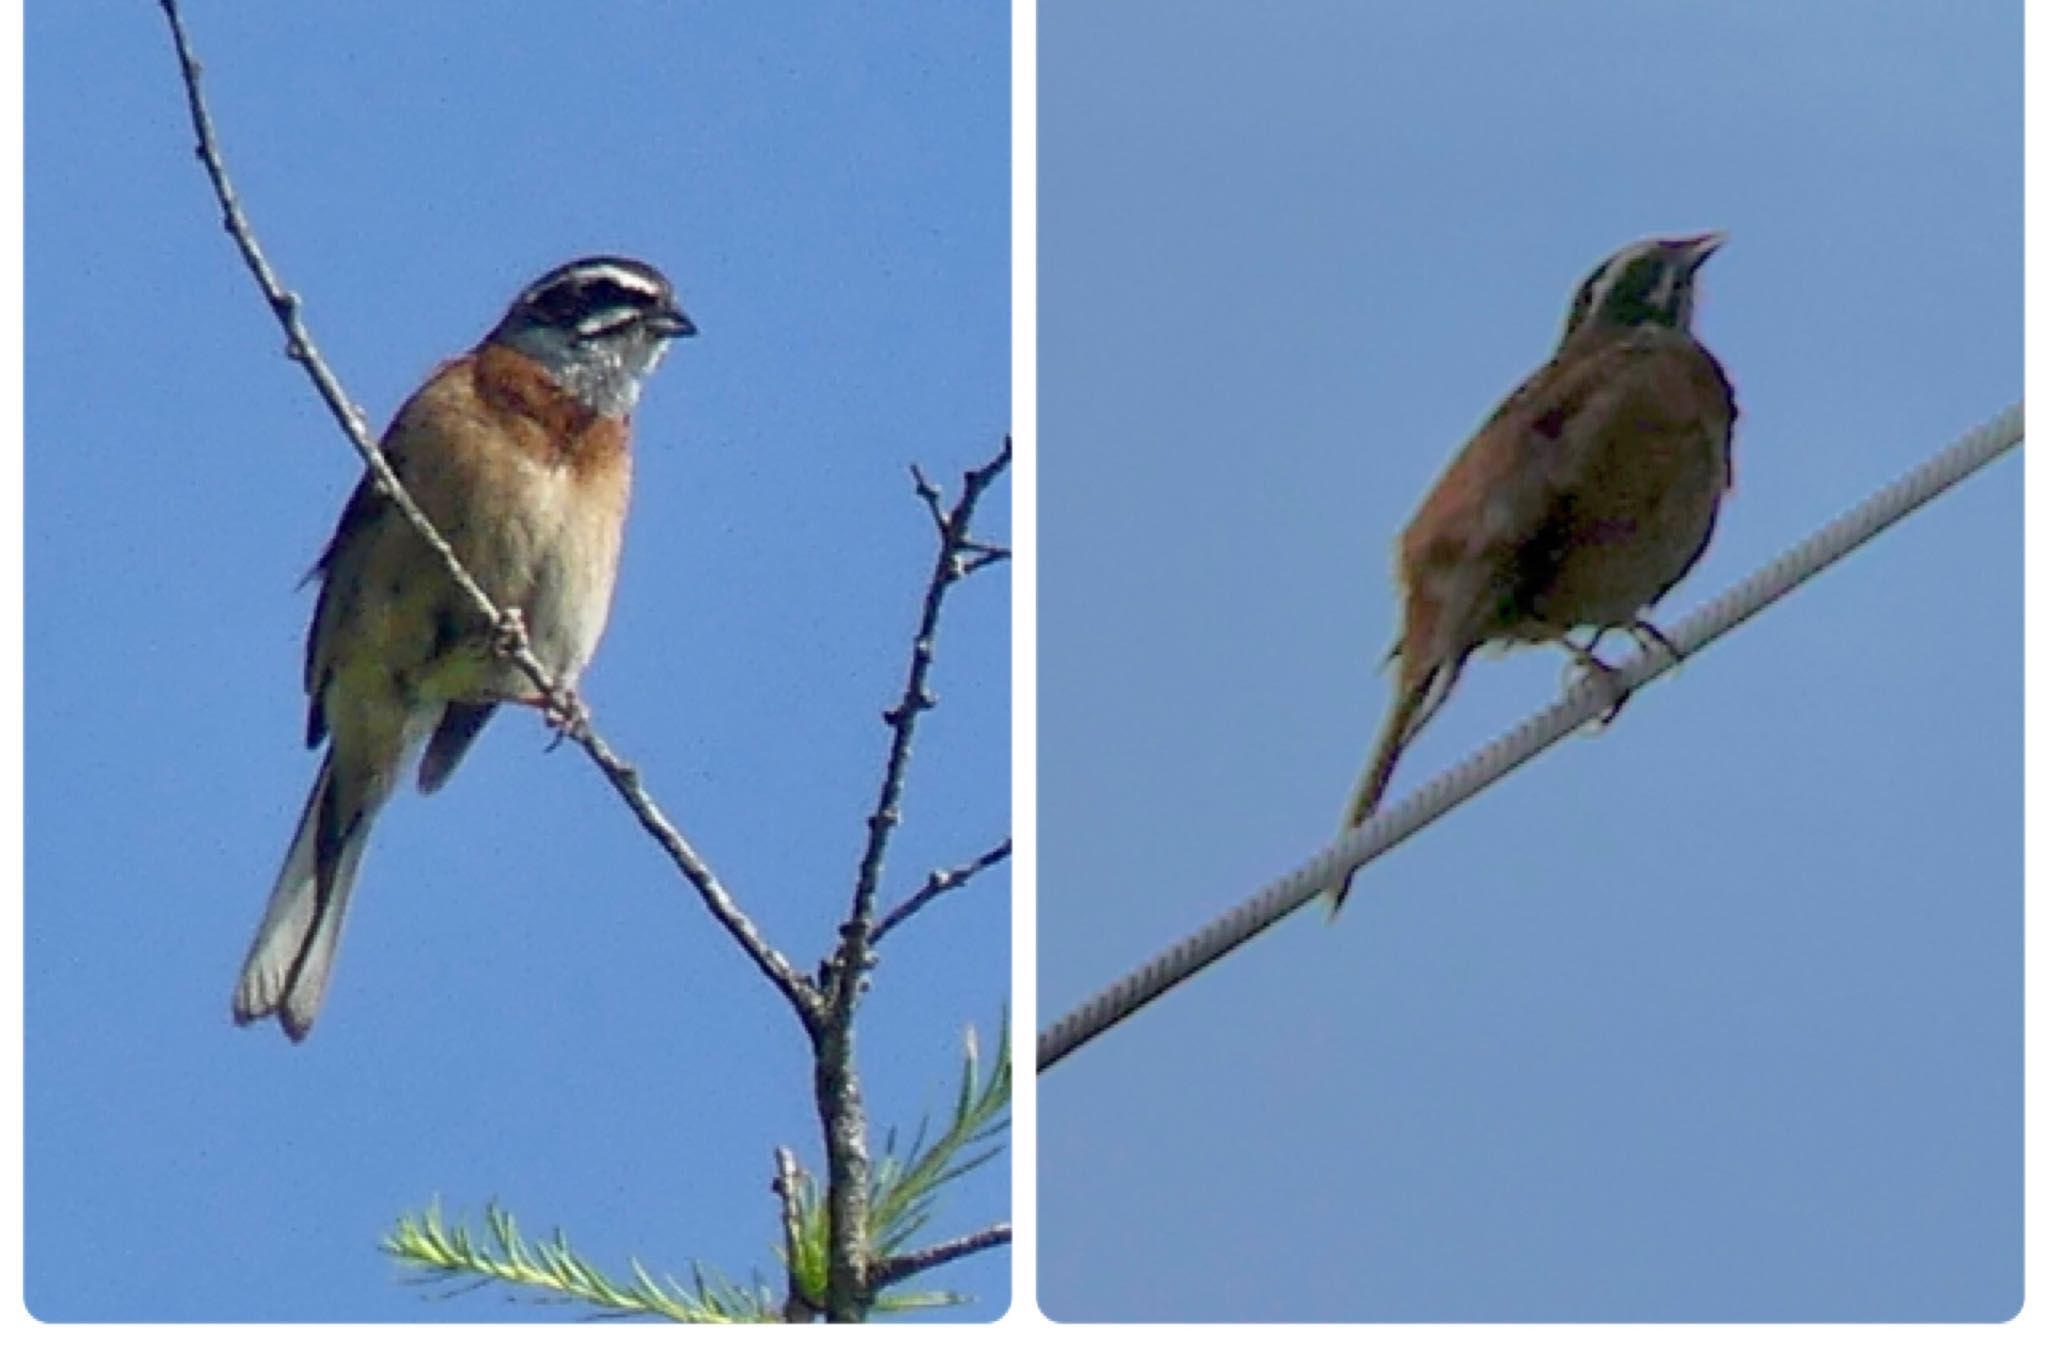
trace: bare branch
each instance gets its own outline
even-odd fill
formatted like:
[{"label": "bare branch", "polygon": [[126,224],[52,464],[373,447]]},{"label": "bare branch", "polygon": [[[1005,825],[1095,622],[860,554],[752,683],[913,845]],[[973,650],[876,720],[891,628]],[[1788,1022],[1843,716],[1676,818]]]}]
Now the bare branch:
[{"label": "bare branch", "polygon": [[882,1261],[871,1272],[872,1286],[877,1291],[947,1263],[972,1254],[1009,1244],[1012,1238],[1012,1227],[1007,1223],[998,1223],[984,1230]]},{"label": "bare branch", "polygon": [[782,994],[808,1029],[825,1015],[822,994],[763,935],[725,889],[721,881],[645,790],[638,769],[620,757],[586,721],[568,728],[568,736],[580,745],[631,809],[645,831],[658,843],[700,896],[716,921],[723,926],[768,980]]},{"label": "bare branch", "polygon": [[558,683],[532,652],[515,611],[500,608],[472,577],[396,476],[333,372],[322,359],[303,321],[300,297],[286,289],[260,247],[229,178],[200,85],[201,67],[193,53],[175,0],[160,0],[180,61],[199,156],[223,213],[223,223],[287,337],[286,355],[302,366],[364,462],[379,492],[387,496],[444,565],[457,586],[498,635],[502,655],[536,685],[549,718],[586,751],[648,832],[669,856],[717,920],[795,1010],[809,1030],[824,1014],[824,999],[760,933],[730,897],[711,870],[643,789],[638,772],[598,736],[579,697]]},{"label": "bare branch", "polygon": [[940,546],[926,590],[921,619],[913,644],[903,696],[883,717],[893,733],[875,810],[868,819],[869,839],[858,869],[849,928],[859,930],[847,942],[864,948],[843,952],[839,982],[849,984],[862,972],[875,898],[890,837],[900,818],[900,798],[918,717],[936,703],[928,687],[940,617],[949,589],[968,572],[961,558],[975,511],[984,492],[1008,467],[1013,449],[1007,437],[1001,450],[990,462],[965,472],[960,499],[951,511],[944,509],[937,490],[919,468],[912,469],[918,495],[926,502],[940,536]]},{"label": "bare branch", "polygon": [[780,1201],[787,1275],[783,1317],[786,1323],[810,1323],[815,1320],[817,1308],[803,1292],[800,1273],[803,1257],[802,1212],[804,1178],[793,1152],[787,1147],[778,1146],[774,1152],[777,1174],[771,1187]]},{"label": "bare branch", "polygon": [[883,716],[892,733],[875,809],[868,818],[868,841],[858,868],[849,918],[821,979],[826,1011],[814,1029],[814,1090],[826,1146],[828,1232],[827,1317],[834,1322],[863,1319],[874,1298],[868,1261],[871,1175],[866,1118],[853,1056],[853,1021],[872,956],[875,899],[889,842],[900,819],[900,802],[917,719],[936,702],[928,686],[941,614],[949,590],[968,573],[961,552],[982,494],[1009,466],[1012,450],[1007,436],[1000,452],[986,464],[965,472],[958,504],[946,511],[937,489],[919,468],[912,468],[917,494],[925,503],[940,537],[900,700]]},{"label": "bare branch", "polygon": [[942,504],[942,494],[939,488],[928,479],[919,465],[913,463],[909,468],[914,481],[916,494],[925,504],[932,518],[935,527],[943,538],[948,528],[948,520]]},{"label": "bare branch", "polygon": [[1008,859],[1012,850],[1012,840],[1006,840],[961,868],[931,872],[919,890],[876,922],[870,944],[879,945],[889,931],[918,912],[927,904],[941,895],[965,885],[983,871]]},{"label": "bare branch", "polygon": [[827,1169],[826,1200],[828,1231],[825,1317],[834,1324],[864,1321],[873,1300],[869,1277],[871,1170],[867,1142],[867,1119],[854,1057],[851,1012],[841,1016],[836,1005],[826,1014],[821,1029],[814,1037],[814,1090],[826,1152]]}]

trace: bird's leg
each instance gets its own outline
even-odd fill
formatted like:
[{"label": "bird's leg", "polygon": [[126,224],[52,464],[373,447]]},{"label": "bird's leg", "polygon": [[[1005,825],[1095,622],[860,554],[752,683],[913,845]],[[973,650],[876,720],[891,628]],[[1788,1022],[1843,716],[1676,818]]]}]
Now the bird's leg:
[{"label": "bird's leg", "polygon": [[575,687],[564,686],[558,690],[559,707],[548,699],[537,695],[524,702],[540,711],[545,725],[555,733],[544,752],[552,752],[566,739],[576,736],[589,727],[587,709]]},{"label": "bird's leg", "polygon": [[[556,733],[544,752],[551,752],[565,740],[582,731],[588,724],[587,711],[575,687],[562,687],[553,701],[537,692],[527,696],[509,699],[519,705],[534,708],[542,714],[545,725]],[[522,649],[531,650],[521,609],[509,606],[503,609],[491,637],[492,650],[499,658],[510,659]]]},{"label": "bird's leg", "polygon": [[1623,628],[1637,644],[1640,650],[1647,651],[1653,646],[1663,651],[1675,666],[1685,660],[1685,654],[1676,647],[1674,643],[1653,624],[1645,619],[1638,618]]},{"label": "bird's leg", "polygon": [[1632,695],[1631,691],[1619,689],[1616,670],[1593,653],[1601,632],[1596,631],[1593,637],[1583,645],[1573,641],[1569,636],[1561,636],[1555,639],[1571,655],[1571,664],[1566,667],[1563,682],[1568,695],[1574,693],[1584,680],[1598,682],[1607,692],[1610,704],[1593,727],[1595,733],[1602,731],[1612,723]]}]

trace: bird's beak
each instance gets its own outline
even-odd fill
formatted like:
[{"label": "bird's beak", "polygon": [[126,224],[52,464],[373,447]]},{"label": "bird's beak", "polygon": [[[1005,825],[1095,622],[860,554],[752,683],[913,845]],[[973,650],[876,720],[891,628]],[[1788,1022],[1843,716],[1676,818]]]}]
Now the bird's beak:
[{"label": "bird's beak", "polygon": [[694,336],[697,332],[696,326],[679,307],[673,305],[649,315],[647,325],[656,333],[665,338]]},{"label": "bird's beak", "polygon": [[1694,237],[1671,240],[1672,246],[1685,252],[1688,270],[1695,270],[1726,242],[1728,235],[1722,231],[1711,231]]}]

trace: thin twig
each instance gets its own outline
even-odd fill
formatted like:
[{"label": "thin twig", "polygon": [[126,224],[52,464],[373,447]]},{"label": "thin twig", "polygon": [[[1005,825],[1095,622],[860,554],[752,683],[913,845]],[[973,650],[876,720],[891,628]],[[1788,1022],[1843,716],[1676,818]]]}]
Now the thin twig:
[{"label": "thin twig", "polygon": [[648,833],[667,854],[700,895],[716,921],[725,928],[761,972],[786,999],[809,1030],[824,1015],[824,997],[757,928],[680,831],[668,819],[643,786],[638,769],[618,756],[585,719],[570,728],[569,737],[584,748]]},{"label": "thin twig", "polygon": [[926,477],[919,465],[913,464],[911,470],[916,494],[926,506],[935,527],[942,537],[948,532],[948,520],[943,506],[941,490]]},{"label": "thin twig", "polygon": [[963,1257],[1008,1244],[1012,1241],[1012,1229],[1009,1223],[998,1223],[984,1230],[882,1261],[871,1272],[872,1285],[876,1291]]},{"label": "thin twig", "polygon": [[1012,556],[1011,548],[967,539],[962,545],[962,552],[965,557],[962,574],[970,575],[987,566],[1008,562]]},{"label": "thin twig", "polygon": [[927,904],[941,895],[965,885],[983,871],[1008,859],[1012,850],[1012,840],[1006,840],[961,868],[932,871],[919,890],[891,910],[875,923],[870,944],[879,945],[889,931],[918,912]]},{"label": "thin twig", "polygon": [[716,919],[795,1010],[808,1029],[813,1029],[825,1010],[823,998],[740,910],[705,862],[642,788],[638,772],[597,735],[579,698],[558,684],[531,650],[515,610],[500,609],[473,578],[397,477],[332,371],[319,354],[302,319],[300,298],[285,287],[261,250],[229,178],[200,85],[201,67],[193,53],[175,0],[159,0],[175,40],[200,159],[223,212],[223,223],[287,336],[287,356],[302,366],[366,465],[373,481],[439,558],[458,587],[496,633],[502,655],[534,683],[553,718],[567,725],[566,735],[583,747],[647,831],[670,857]]},{"label": "thin twig", "polygon": [[[918,467],[912,469],[918,495],[926,502],[940,535],[940,544],[927,588],[920,623],[913,644],[903,696],[884,716],[893,733],[875,809],[868,819],[869,839],[858,869],[849,927],[858,933],[848,940],[864,946],[868,940],[876,894],[890,837],[899,820],[902,788],[918,717],[936,703],[928,687],[941,611],[950,588],[968,572],[960,556],[981,496],[1009,465],[1013,448],[1007,436],[1000,452],[985,465],[965,472],[959,501],[949,512],[940,505],[937,490]],[[852,985],[864,967],[865,950],[855,950],[841,964],[840,981]]]},{"label": "thin twig", "polygon": [[771,1186],[780,1201],[787,1275],[783,1318],[786,1323],[810,1323],[815,1320],[817,1309],[803,1292],[800,1273],[803,1250],[802,1219],[803,1176],[793,1152],[787,1147],[778,1146],[775,1150],[776,1178]]},{"label": "thin twig", "polygon": [[853,1021],[872,956],[875,899],[889,842],[900,817],[900,804],[913,736],[919,717],[935,703],[928,684],[943,605],[951,588],[968,573],[960,551],[983,493],[1009,466],[1012,450],[1007,436],[1000,452],[987,463],[964,474],[960,499],[950,512],[943,507],[938,490],[917,467],[912,470],[918,496],[926,503],[940,537],[900,700],[883,716],[892,733],[875,809],[868,818],[868,840],[857,871],[850,915],[821,979],[826,1011],[814,1029],[814,1088],[826,1149],[826,1197],[828,1218],[827,1319],[838,1322],[864,1319],[874,1299],[868,1261],[871,1174],[865,1111],[853,1055]]}]

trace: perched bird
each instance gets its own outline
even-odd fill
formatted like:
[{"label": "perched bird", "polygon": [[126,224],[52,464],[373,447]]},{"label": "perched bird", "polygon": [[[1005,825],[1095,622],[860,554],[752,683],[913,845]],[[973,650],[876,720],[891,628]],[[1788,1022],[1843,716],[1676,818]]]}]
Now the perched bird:
[{"label": "perched bird", "polygon": [[[532,652],[560,685],[571,689],[595,649],[608,615],[630,494],[630,412],[671,339],[695,333],[666,278],[652,266],[623,258],[593,257],[560,266],[526,288],[476,349],[440,366],[403,405],[382,440],[382,451],[409,492],[495,604],[519,612]],[[365,475],[313,572],[323,580],[307,643],[308,746],[332,739],[240,974],[232,1004],[237,1024],[275,1015],[294,1042],[309,1033],[325,993],[371,823],[424,742],[418,786],[431,793],[444,783],[501,702],[539,702],[536,686],[503,657],[491,629],[408,522]]]},{"label": "perched bird", "polygon": [[[1642,614],[1688,572],[1708,545],[1721,497],[1732,483],[1731,432],[1736,413],[1733,391],[1719,363],[1690,333],[1696,273],[1725,238],[1723,234],[1634,242],[1601,262],[1578,288],[1555,354],[1498,407],[1440,477],[1400,539],[1397,566],[1405,598],[1404,625],[1388,659],[1398,662],[1393,701],[1343,820],[1353,830],[1376,811],[1401,754],[1451,692],[1469,655],[1484,644],[1563,642],[1582,664],[1605,668],[1568,635],[1577,629],[1624,629],[1667,645]],[[1349,890],[1348,876],[1330,891],[1333,917]]]}]

